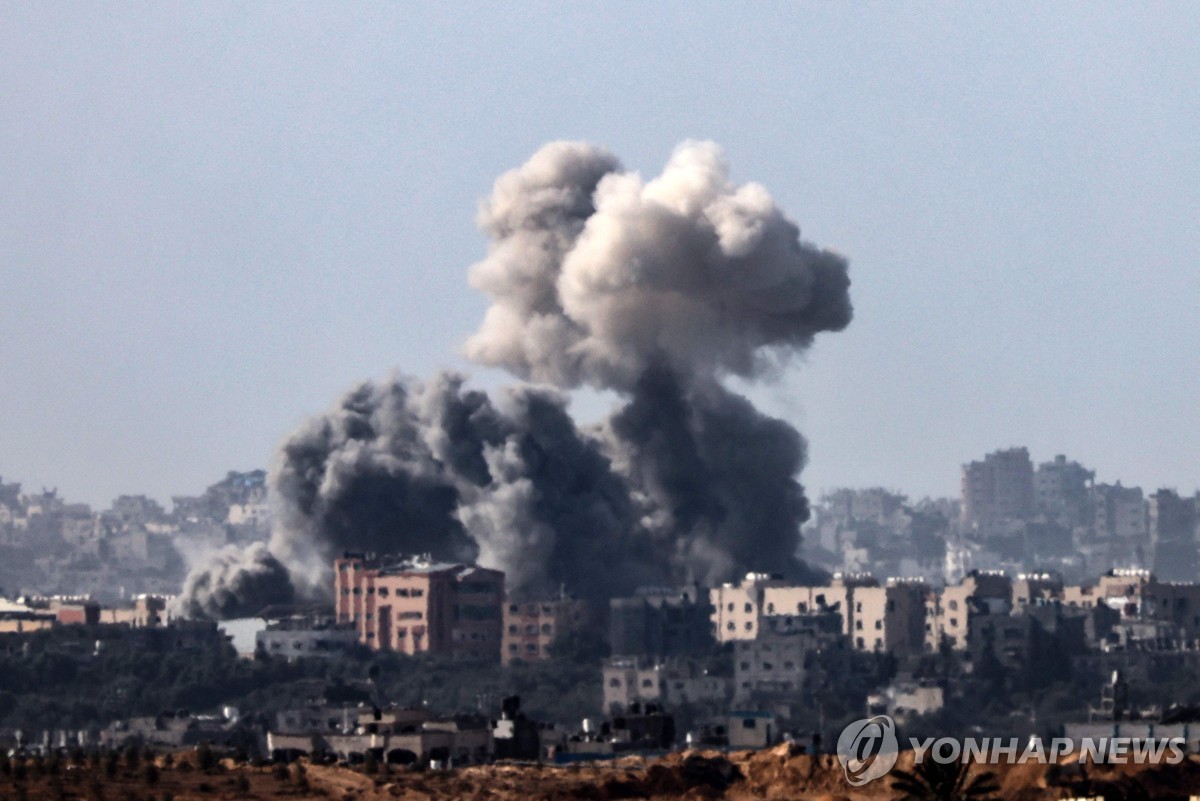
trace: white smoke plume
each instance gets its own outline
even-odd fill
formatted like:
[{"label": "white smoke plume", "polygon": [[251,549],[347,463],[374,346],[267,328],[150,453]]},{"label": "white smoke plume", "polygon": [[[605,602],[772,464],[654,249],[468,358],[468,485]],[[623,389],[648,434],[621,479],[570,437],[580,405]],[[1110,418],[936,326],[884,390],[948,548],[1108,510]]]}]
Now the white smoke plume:
[{"label": "white smoke plume", "polygon": [[[472,559],[506,571],[512,592],[538,595],[564,586],[582,597],[606,598],[648,583],[727,580],[746,570],[803,572],[794,556],[808,508],[798,476],[805,461],[805,440],[786,422],[763,415],[721,383],[724,377],[762,378],[808,347],[818,332],[841,330],[852,318],[846,260],[807,243],[760,184],[733,184],[716,145],[688,141],[676,150],[661,175],[649,181],[623,169],[610,152],[584,143],[556,142],[499,179],[480,213],[479,224],[492,240],[487,257],[470,270],[470,284],[494,299],[478,332],[466,342],[467,356],[543,386],[514,387],[498,405],[453,374],[363,384],[285,440],[268,482],[277,513],[269,553],[287,567],[297,588],[304,594],[328,592],[330,559],[343,549],[432,554],[444,559]],[[564,392],[585,385],[616,391],[626,403],[596,430],[580,430],[567,413]],[[236,573],[225,556],[216,569],[189,577],[188,602],[205,615],[230,605],[206,599],[214,589],[237,598]],[[247,582],[245,605],[260,588]]]}]

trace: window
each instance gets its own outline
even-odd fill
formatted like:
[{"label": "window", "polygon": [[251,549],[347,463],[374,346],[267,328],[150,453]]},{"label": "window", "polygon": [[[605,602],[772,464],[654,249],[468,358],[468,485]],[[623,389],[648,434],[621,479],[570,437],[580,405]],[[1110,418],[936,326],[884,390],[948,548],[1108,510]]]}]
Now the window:
[{"label": "window", "polygon": [[516,635],[519,631],[519,627],[516,625],[510,625],[508,628],[508,634]]},{"label": "window", "polygon": [[863,624],[861,620],[857,620],[855,623],[855,629],[858,630],[862,630],[863,628]]},{"label": "window", "polygon": [[370,595],[374,595],[375,593],[375,587],[370,585],[367,589],[367,594]]},{"label": "window", "polygon": [[553,627],[551,623],[542,624],[541,629],[542,634],[546,634],[548,635],[553,633]]},{"label": "window", "polygon": [[617,688],[621,687],[621,680],[618,678],[611,678],[608,685],[612,688]]},{"label": "window", "polygon": [[783,666],[784,670],[794,670],[795,664],[791,661],[784,661]]},{"label": "window", "polygon": [[773,664],[769,662],[762,662],[762,669],[765,671],[769,671],[773,670]]},{"label": "window", "polygon": [[749,670],[750,666],[750,662],[741,662],[740,665],[741,670]]},{"label": "window", "polygon": [[362,595],[361,594],[361,589],[357,587],[356,586],[353,590],[353,595],[358,596]]},{"label": "window", "polygon": [[537,633],[537,628],[535,624],[527,624],[525,627],[525,633],[529,635],[533,635]]},{"label": "window", "polygon": [[418,597],[423,597],[424,593],[423,589],[413,589],[411,592],[411,596],[415,598]]},{"label": "window", "polygon": [[745,628],[748,632],[749,631],[753,629],[753,623],[749,621],[748,620],[745,624]]},{"label": "window", "polygon": [[385,598],[389,597],[389,589],[386,587],[381,587],[378,591],[379,596]]},{"label": "window", "polygon": [[951,600],[948,604],[948,608],[952,611],[958,611],[958,604],[957,600]]},{"label": "window", "polygon": [[957,618],[950,618],[950,624],[953,628],[958,626],[958,622]]},{"label": "window", "polygon": [[772,603],[768,603],[767,608],[768,614],[775,614],[775,606],[773,602]]},{"label": "window", "polygon": [[728,604],[727,609],[730,613],[734,611],[734,605],[732,602]]},{"label": "window", "polygon": [[530,653],[537,653],[539,647],[534,643],[529,643],[525,645],[525,650]]},{"label": "window", "polygon": [[882,630],[883,628],[882,621],[880,620],[876,620],[875,622],[875,626],[874,626],[876,630]]},{"label": "window", "polygon": [[509,612],[513,614],[518,613],[519,609],[518,605],[512,603],[509,607]]},{"label": "window", "polygon": [[652,679],[647,678],[642,680],[641,685],[644,688],[651,688],[655,685]]},{"label": "window", "polygon": [[407,611],[399,613],[398,618],[402,620],[420,620],[424,617],[421,611]]},{"label": "window", "polygon": [[856,607],[855,611],[859,613],[863,612],[862,611],[862,605],[861,601],[857,602],[856,603]]},{"label": "window", "polygon": [[727,624],[727,630],[731,631],[735,630],[735,625],[733,621],[729,621]]},{"label": "window", "polygon": [[748,602],[744,604],[744,612],[748,613],[752,613],[754,610],[753,605]]},{"label": "window", "polygon": [[888,612],[895,612],[896,608],[895,600],[888,600],[887,603],[886,608]]}]

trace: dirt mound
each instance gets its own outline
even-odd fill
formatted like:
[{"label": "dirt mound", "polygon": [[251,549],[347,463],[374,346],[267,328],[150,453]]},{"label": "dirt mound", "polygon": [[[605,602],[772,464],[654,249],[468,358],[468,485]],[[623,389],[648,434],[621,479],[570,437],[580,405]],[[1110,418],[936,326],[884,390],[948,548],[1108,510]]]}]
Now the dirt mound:
[{"label": "dirt mound", "polygon": [[[205,772],[179,757],[171,763],[159,759],[156,771],[122,769],[115,772],[88,766],[65,766],[52,776],[46,767],[30,765],[20,770],[21,778],[0,772],[0,798],[25,798],[34,801],[68,798],[160,798],[167,793],[179,801],[386,801],[401,799],[428,801],[618,801],[622,799],[709,801],[722,798],[731,801],[816,799],[820,801],[867,801],[898,798],[888,777],[858,788],[849,786],[835,757],[811,756],[782,745],[769,751],[728,753],[691,751],[649,760],[631,756],[614,762],[565,765],[500,764],[449,771],[382,771],[371,775],[347,768],[311,765],[252,767],[227,761]],[[1003,801],[1027,801],[1081,797],[1113,799],[1186,799],[1200,783],[1200,759],[1194,756],[1179,765],[1096,765],[1067,758],[1057,765],[1026,764],[970,767],[972,774],[991,772],[1000,788],[996,796]],[[913,771],[913,753],[901,754],[896,769]]]}]

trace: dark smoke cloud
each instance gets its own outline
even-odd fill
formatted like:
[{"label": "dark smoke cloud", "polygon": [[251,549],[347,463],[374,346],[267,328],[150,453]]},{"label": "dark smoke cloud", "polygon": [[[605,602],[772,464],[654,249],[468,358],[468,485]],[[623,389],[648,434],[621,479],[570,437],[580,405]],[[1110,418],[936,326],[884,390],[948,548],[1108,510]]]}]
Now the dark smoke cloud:
[{"label": "dark smoke cloud", "polygon": [[287,568],[274,556],[263,543],[256,543],[244,548],[229,546],[210,555],[189,573],[174,612],[185,617],[223,619],[253,616],[270,604],[289,604],[293,602],[295,594]]},{"label": "dark smoke cloud", "polygon": [[[433,554],[438,559],[471,560],[504,570],[516,594],[542,594],[563,587],[584,597],[605,598],[650,583],[727,580],[750,569],[804,574],[795,554],[808,507],[797,477],[805,461],[805,441],[788,423],[764,415],[720,383],[726,375],[761,378],[807,347],[818,332],[841,330],[851,319],[846,261],[804,242],[761,185],[733,183],[714,144],[688,142],[678,148],[661,175],[648,182],[624,170],[609,152],[580,142],[547,144],[520,168],[501,176],[480,214],[480,225],[493,241],[486,259],[471,269],[471,284],[493,298],[481,328],[465,345],[471,359],[565,391],[584,384],[617,392],[626,404],[595,430],[580,430],[567,413],[565,397],[546,386],[512,388],[497,404],[456,375],[362,384],[286,440],[269,480],[276,517],[269,551],[287,566],[302,592],[328,592],[330,558],[343,549]],[[185,591],[195,608],[212,615],[206,592],[249,597],[261,590],[225,561],[216,580],[199,573]]]}]

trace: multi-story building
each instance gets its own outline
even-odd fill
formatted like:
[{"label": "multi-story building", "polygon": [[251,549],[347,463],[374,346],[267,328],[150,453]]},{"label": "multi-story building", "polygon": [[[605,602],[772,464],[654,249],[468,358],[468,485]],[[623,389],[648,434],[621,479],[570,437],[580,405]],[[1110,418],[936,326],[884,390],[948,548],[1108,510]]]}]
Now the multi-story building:
[{"label": "multi-story building", "polygon": [[317,616],[297,615],[271,622],[263,629],[255,632],[256,650],[271,656],[292,660],[306,658],[338,658],[357,643],[357,632],[352,628]]},{"label": "multi-story building", "polygon": [[737,642],[734,647],[734,702],[739,703],[776,696],[795,696],[803,687],[807,673],[809,654],[827,649],[845,649],[847,641],[841,615],[831,611],[804,614],[771,615],[763,617],[759,638]]},{"label": "multi-story building", "polygon": [[856,650],[905,654],[921,653],[924,649],[927,600],[930,593],[929,587],[920,579],[890,579],[885,586],[861,586],[853,589],[849,604],[848,633]]},{"label": "multi-story building", "polygon": [[926,650],[937,651],[944,645],[954,650],[966,650],[972,616],[1008,614],[1012,608],[1012,582],[1002,571],[972,571],[958,584],[944,587],[940,592],[927,594],[926,611]]},{"label": "multi-story building", "polygon": [[1141,487],[1123,487],[1119,481],[1116,485],[1099,484],[1094,486],[1092,491],[1094,526],[1094,530],[1099,537],[1128,541],[1141,540],[1146,539],[1148,532],[1148,518],[1146,501]]},{"label": "multi-story building", "polygon": [[1153,565],[1155,573],[1164,578],[1175,581],[1195,581],[1200,575],[1200,553],[1197,549],[1197,504],[1195,499],[1181,497],[1175,490],[1161,489],[1149,498],[1149,518],[1150,538],[1154,548]]},{"label": "multi-story building", "polygon": [[592,618],[589,603],[569,598],[558,598],[550,600],[517,602],[509,601],[505,606],[503,616],[503,629],[501,655],[502,663],[506,665],[515,660],[534,661],[549,658],[549,646],[562,634],[588,625]]},{"label": "multi-story building", "polygon": [[762,573],[748,573],[741,583],[725,583],[708,591],[712,610],[712,623],[714,634],[719,642],[755,639],[758,633],[759,619],[767,605],[766,589],[788,586],[781,576]]},{"label": "multi-story building", "polygon": [[987,528],[1005,520],[1030,518],[1034,510],[1033,468],[1027,448],[1021,447],[989,453],[982,461],[975,461],[963,466],[961,487],[963,524]]},{"label": "multi-story building", "polygon": [[1064,455],[1056,455],[1053,461],[1040,464],[1034,476],[1035,503],[1037,510],[1060,524],[1070,528],[1084,525],[1089,522],[1090,496],[1095,474],[1075,461],[1068,462]]},{"label": "multi-story building", "polygon": [[610,603],[609,639],[613,655],[667,656],[693,654],[707,650],[713,644],[708,591],[692,585],[681,589],[661,588],[642,588],[633,597],[612,599]]},{"label": "multi-story building", "polygon": [[628,657],[614,657],[602,667],[604,710],[617,715],[635,703],[663,704],[669,708],[698,703],[723,704],[732,696],[732,679],[727,676],[710,675],[691,660],[642,661]]},{"label": "multi-story building", "polygon": [[426,557],[387,557],[380,559],[358,554],[348,554],[335,561],[335,593],[338,623],[353,624],[362,643],[375,650],[388,650],[411,654],[428,652],[499,661],[502,635],[504,576],[502,572],[462,564],[434,562]]}]

